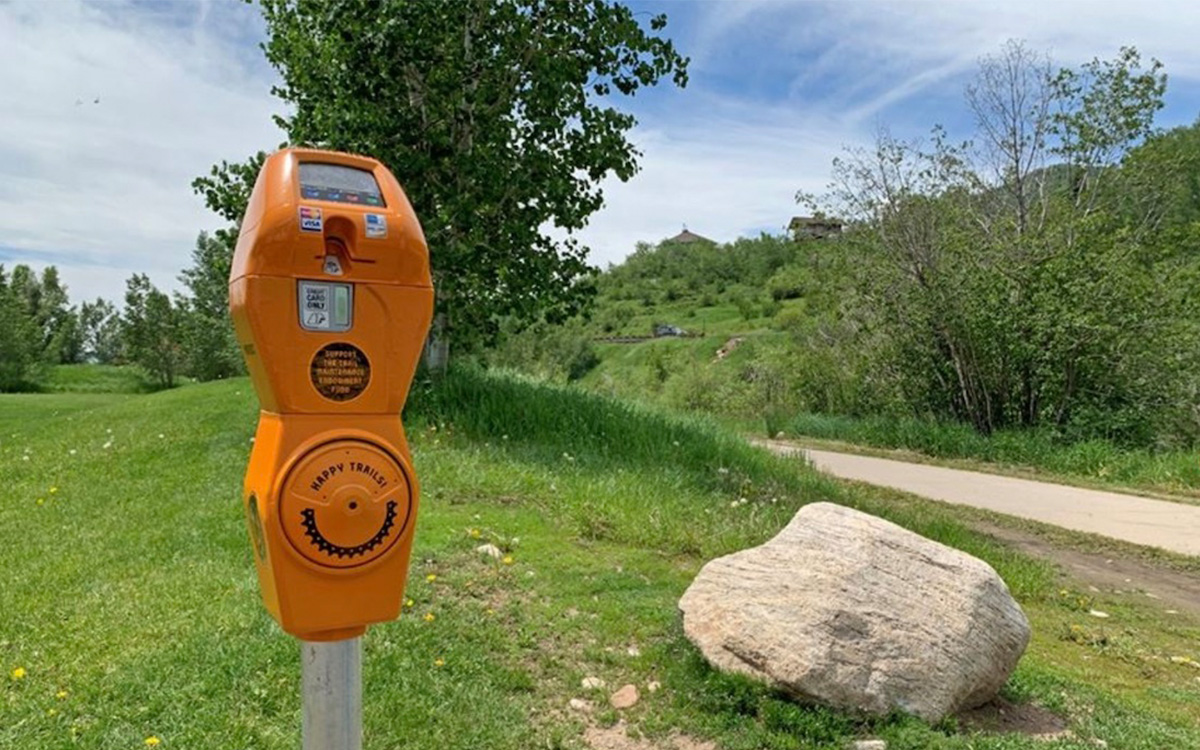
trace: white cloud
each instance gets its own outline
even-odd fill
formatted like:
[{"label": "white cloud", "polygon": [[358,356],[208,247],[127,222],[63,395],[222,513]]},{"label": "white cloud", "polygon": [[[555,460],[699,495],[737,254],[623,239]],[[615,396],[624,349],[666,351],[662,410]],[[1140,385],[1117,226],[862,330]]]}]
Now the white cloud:
[{"label": "white cloud", "polygon": [[160,287],[175,288],[178,271],[187,264],[197,231],[221,225],[191,190],[190,181],[221,159],[238,159],[283,140],[269,118],[278,105],[268,96],[271,79],[260,62],[246,63],[245,49],[215,32],[235,13],[254,21],[253,9],[230,3],[220,7],[221,19],[211,18],[208,4],[165,4],[155,13],[135,12],[132,6],[114,3],[91,5],[71,0],[29,2],[0,6],[0,183],[0,258],[36,266],[57,263],[74,299],[121,296],[121,280],[134,272],[147,272]]},{"label": "white cloud", "polygon": [[[1200,27],[1200,4],[1190,0],[1145,0],[1137,4],[1075,0],[1010,0],[1006,2],[845,0],[831,1],[730,0],[692,4],[663,3],[680,50],[693,57],[692,84],[681,94],[647,91],[634,100],[643,123],[631,136],[643,150],[642,171],[629,183],[606,183],[607,205],[581,234],[599,265],[620,260],[639,241],[673,236],[684,225],[721,242],[763,229],[779,230],[797,210],[792,198],[797,190],[820,191],[828,180],[830,160],[845,146],[868,142],[878,120],[907,119],[923,130],[957,97],[976,61],[1010,38],[1024,39],[1065,65],[1111,55],[1128,43],[1162,60],[1173,79],[1200,82],[1200,54],[1195,53],[1194,30]],[[100,295],[119,299],[124,278],[134,271],[148,271],[158,285],[173,288],[199,230],[221,225],[190,190],[190,181],[220,159],[238,159],[283,140],[270,118],[282,106],[268,94],[274,76],[253,45],[262,29],[255,8],[232,2],[164,2],[158,5],[72,0],[0,2],[0,262],[57,263],[75,299]]]}]

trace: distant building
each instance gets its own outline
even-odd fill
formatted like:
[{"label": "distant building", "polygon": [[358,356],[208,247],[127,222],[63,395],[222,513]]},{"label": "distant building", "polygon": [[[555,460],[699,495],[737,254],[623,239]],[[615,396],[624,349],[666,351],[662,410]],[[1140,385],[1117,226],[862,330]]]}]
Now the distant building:
[{"label": "distant building", "polygon": [[685,244],[697,242],[703,242],[715,244],[713,240],[694,233],[688,230],[685,224],[682,232],[675,236],[663,241],[663,244]]},{"label": "distant building", "polygon": [[788,228],[794,240],[823,239],[828,237],[841,235],[843,228],[843,223],[837,220],[821,217],[798,216],[792,218]]}]

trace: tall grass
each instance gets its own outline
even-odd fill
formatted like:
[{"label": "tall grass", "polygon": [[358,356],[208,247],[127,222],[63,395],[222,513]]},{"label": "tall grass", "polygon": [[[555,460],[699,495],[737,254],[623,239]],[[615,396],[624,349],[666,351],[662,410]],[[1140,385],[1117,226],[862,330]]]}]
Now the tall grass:
[{"label": "tall grass", "polygon": [[608,468],[618,465],[631,469],[682,473],[708,489],[728,488],[730,476],[751,476],[780,493],[811,489],[814,477],[796,471],[794,465],[754,448],[732,432],[721,428],[714,420],[701,416],[672,414],[643,405],[542,382],[509,372],[461,368],[453,370],[436,383],[416,387],[405,416],[448,422],[473,439],[508,442],[556,462],[566,456],[583,467]]},{"label": "tall grass", "polygon": [[816,414],[801,414],[790,421],[787,431],[792,434],[885,448],[909,450],[940,458],[970,459],[1035,469],[1063,476],[1174,493],[1193,494],[1200,489],[1200,452],[1179,450],[1158,451],[1122,447],[1105,440],[1068,442],[1046,431],[1000,431],[986,437],[965,425],[908,418],[856,418]]},{"label": "tall grass", "polygon": [[47,376],[39,385],[40,390],[47,392],[143,394],[158,390],[157,386],[148,380],[141,369],[133,366],[123,366],[96,364],[72,364],[55,366],[48,369]]}]

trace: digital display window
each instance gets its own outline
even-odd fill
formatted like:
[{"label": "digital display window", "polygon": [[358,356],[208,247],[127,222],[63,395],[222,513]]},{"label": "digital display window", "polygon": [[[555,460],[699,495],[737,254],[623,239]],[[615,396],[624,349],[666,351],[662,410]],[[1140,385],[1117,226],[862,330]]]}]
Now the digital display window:
[{"label": "digital display window", "polygon": [[303,199],[328,201],[377,207],[386,205],[375,177],[370,171],[341,165],[317,162],[300,162],[299,169],[301,195]]}]

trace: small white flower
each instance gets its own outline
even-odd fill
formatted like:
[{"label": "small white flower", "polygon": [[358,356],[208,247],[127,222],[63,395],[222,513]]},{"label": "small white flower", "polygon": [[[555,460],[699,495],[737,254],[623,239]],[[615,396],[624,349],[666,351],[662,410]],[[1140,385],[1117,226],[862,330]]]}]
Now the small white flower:
[{"label": "small white flower", "polygon": [[76,455],[77,451],[76,449],[71,449],[68,451],[69,455]]},{"label": "small white flower", "polygon": [[30,460],[30,456],[27,454],[22,456],[22,460],[24,461],[28,461]]},{"label": "small white flower", "polygon": [[104,449],[108,449],[112,447],[113,443],[110,439],[101,447]]},{"label": "small white flower", "polygon": [[165,438],[165,434],[161,433],[159,433],[158,436],[159,439],[163,439]]},{"label": "small white flower", "polygon": [[723,467],[719,467],[717,471],[718,471],[719,474],[728,474],[729,470],[727,468]]}]

